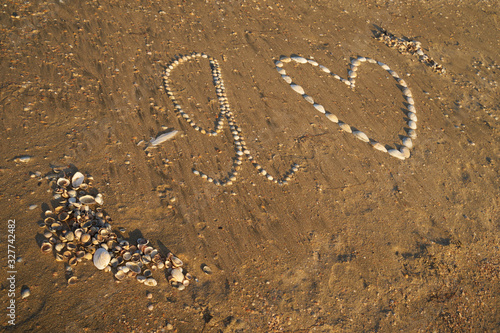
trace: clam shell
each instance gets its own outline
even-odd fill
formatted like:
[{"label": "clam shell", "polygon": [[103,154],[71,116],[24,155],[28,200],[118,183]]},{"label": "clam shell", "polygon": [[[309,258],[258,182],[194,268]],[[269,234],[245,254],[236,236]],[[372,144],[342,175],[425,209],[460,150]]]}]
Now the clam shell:
[{"label": "clam shell", "polygon": [[368,137],[364,132],[358,131],[353,131],[352,134],[358,139],[364,142],[369,142],[369,138]]},{"label": "clam shell", "polygon": [[339,127],[344,131],[348,133],[352,133],[352,131],[351,127],[347,124],[342,122],[338,122]]},{"label": "clam shell", "polygon": [[408,123],[408,127],[411,129],[415,130],[417,127],[416,122],[412,120],[411,119]]},{"label": "clam shell", "polygon": [[290,86],[293,90],[302,95],[306,93],[305,92],[303,88],[299,85],[293,83],[291,84],[290,85]]},{"label": "clam shell", "polygon": [[57,181],[57,185],[61,187],[67,187],[70,183],[70,181],[68,179],[64,178],[59,178]]},{"label": "clam shell", "polygon": [[172,278],[177,282],[182,282],[184,279],[184,275],[181,268],[174,268],[173,270],[172,268],[171,274]]},{"label": "clam shell", "polygon": [[130,270],[131,271],[137,274],[141,273],[141,268],[137,263],[131,262],[127,262],[126,265]]},{"label": "clam shell", "polygon": [[96,203],[96,201],[94,197],[90,195],[85,195],[79,198],[80,203],[87,205],[91,205]]},{"label": "clam shell", "polygon": [[319,65],[319,68],[324,72],[330,74],[331,72],[328,68],[322,65]]},{"label": "clam shell", "polygon": [[137,277],[136,278],[139,283],[144,283],[146,281],[146,277],[142,275],[137,275]]},{"label": "clam shell", "polygon": [[183,265],[183,264],[182,260],[174,256],[173,256],[170,258],[170,262],[171,260],[173,266],[176,267],[182,267]]},{"label": "clam shell", "polygon": [[314,108],[318,111],[324,114],[325,112],[326,114],[326,111],[324,107],[320,104],[316,104],[318,103],[314,104],[313,103]]},{"label": "clam shell", "polygon": [[411,139],[412,138],[406,137],[402,140],[403,145],[409,148],[410,150],[413,146],[413,143]]},{"label": "clam shell", "polygon": [[292,83],[292,79],[288,76],[286,75],[282,75],[282,79],[287,83],[290,84]]},{"label": "clam shell", "polygon": [[402,147],[401,146],[400,151],[404,156],[405,158],[409,158],[411,154],[409,148],[407,147]]},{"label": "clam shell", "polygon": [[401,160],[404,160],[405,158],[404,154],[399,151],[400,150],[394,149],[389,149],[388,152],[391,156],[395,157]]},{"label": "clam shell", "polygon": [[124,279],[127,276],[126,273],[121,270],[120,270],[115,273],[115,278],[120,281]]},{"label": "clam shell", "polygon": [[65,246],[65,243],[59,243],[54,246],[56,247],[54,247],[57,252],[59,252],[63,250]]},{"label": "clam shell", "polygon": [[77,172],[73,175],[71,183],[74,188],[79,188],[82,183],[83,183],[84,179],[84,175],[80,172]]},{"label": "clam shell", "polygon": [[100,249],[97,249],[93,256],[93,262],[96,267],[100,270],[103,270],[109,263],[111,259],[111,257],[109,253],[106,249],[102,248],[98,248]]},{"label": "clam shell", "polygon": [[292,55],[290,58],[294,61],[296,61],[298,63],[304,64],[308,62],[307,59],[306,59],[303,57],[295,55]]},{"label": "clam shell", "polygon": [[149,278],[145,280],[144,283],[145,285],[150,286],[155,286],[157,285],[157,281],[153,278]]},{"label": "clam shell", "polygon": [[336,115],[326,112],[325,115],[329,120],[335,123],[338,123],[338,119]]},{"label": "clam shell", "polygon": [[383,152],[387,152],[387,149],[383,146],[385,145],[383,145],[378,142],[373,141],[371,142],[370,142],[373,148],[377,149],[378,150]]},{"label": "clam shell", "polygon": [[76,284],[78,280],[76,276],[73,276],[69,278],[68,281],[68,285],[72,285]]},{"label": "clam shell", "polygon": [[102,194],[99,193],[95,198],[95,202],[99,205],[101,206],[105,203],[104,202]]},{"label": "clam shell", "polygon": [[41,249],[42,253],[47,254],[52,252],[52,247],[53,247],[51,243],[47,241],[44,241],[41,246]]}]

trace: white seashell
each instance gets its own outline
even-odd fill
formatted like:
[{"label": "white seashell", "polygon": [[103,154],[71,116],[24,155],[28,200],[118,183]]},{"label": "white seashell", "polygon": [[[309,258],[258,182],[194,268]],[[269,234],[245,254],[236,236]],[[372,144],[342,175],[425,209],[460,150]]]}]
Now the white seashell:
[{"label": "white seashell", "polygon": [[324,72],[330,74],[331,72],[328,68],[322,65],[319,65],[319,68]]},{"label": "white seashell", "polygon": [[368,60],[366,59],[368,58],[362,57],[361,56],[356,59],[361,62],[365,62]]},{"label": "white seashell", "polygon": [[57,181],[57,185],[61,187],[67,187],[70,183],[70,181],[68,179],[64,178],[59,178]]},{"label": "white seashell", "polygon": [[173,256],[170,258],[170,262],[171,261],[173,266],[176,267],[182,267],[183,265],[183,264],[182,260],[177,257]]},{"label": "white seashell", "polygon": [[413,143],[411,139],[412,138],[406,137],[404,138],[403,138],[402,142],[404,146],[408,147],[410,150],[413,146]]},{"label": "white seashell", "polygon": [[368,137],[364,132],[359,131],[356,131],[352,132],[355,137],[360,140],[364,142],[368,142],[370,141]]},{"label": "white seashell", "polygon": [[103,197],[101,193],[99,193],[95,198],[95,202],[100,205],[102,206],[104,203]]},{"label": "white seashell", "polygon": [[85,205],[90,205],[96,203],[95,198],[93,196],[89,195],[85,195],[79,198],[80,203],[81,203]]},{"label": "white seashell", "polygon": [[417,135],[415,130],[411,129],[410,129],[407,131],[410,138],[414,140],[415,139],[417,138]]},{"label": "white seashell", "polygon": [[357,76],[357,75],[356,71],[352,71],[352,70],[348,72],[349,77],[352,78],[356,78]]},{"label": "white seashell", "polygon": [[172,131],[162,134],[155,138],[150,141],[151,146],[156,146],[166,141],[170,140],[176,136],[176,135],[180,132],[176,130],[172,130]]},{"label": "white seashell", "polygon": [[287,83],[290,84],[292,83],[292,79],[288,76],[286,75],[282,75],[282,79]]},{"label": "white seashell", "polygon": [[98,248],[100,249],[97,249],[95,253],[94,252],[93,261],[94,265],[100,270],[101,270],[105,269],[108,265],[111,259],[111,257],[109,253],[106,249],[102,248]]},{"label": "white seashell", "polygon": [[340,128],[344,131],[348,133],[352,133],[352,131],[351,127],[347,124],[339,121],[338,124]]},{"label": "white seashell", "polygon": [[182,282],[184,279],[184,275],[181,268],[174,268],[171,273],[173,279],[177,282]]},{"label": "white seashell", "polygon": [[381,65],[381,66],[384,70],[389,71],[391,70],[389,66],[385,64]]},{"label": "white seashell", "polygon": [[149,278],[145,280],[144,283],[145,285],[150,286],[155,286],[157,285],[157,281],[153,278]]},{"label": "white seashell", "polygon": [[383,152],[387,152],[387,150],[383,145],[378,142],[374,141],[370,142],[370,143],[374,149],[376,149]]},{"label": "white seashell", "polygon": [[374,59],[368,58],[366,58],[366,61],[373,64],[377,63],[378,62]]},{"label": "white seashell", "polygon": [[302,95],[306,93],[305,92],[303,88],[299,85],[293,83],[291,84],[290,85],[290,86],[293,90]]},{"label": "white seashell", "polygon": [[418,119],[417,118],[416,114],[412,112],[409,112],[408,114],[408,118],[413,121],[416,122],[417,122]]},{"label": "white seashell", "polygon": [[414,105],[413,104],[409,104],[411,105],[408,105],[407,109],[411,112],[416,113],[416,110]]},{"label": "white seashell", "polygon": [[412,97],[412,94],[409,88],[407,88],[407,87],[402,90],[402,91],[404,95],[408,97]]},{"label": "white seashell", "polygon": [[388,152],[391,156],[395,157],[401,160],[404,160],[405,158],[404,154],[398,150],[396,149],[389,149]]},{"label": "white seashell", "polygon": [[309,64],[311,64],[313,66],[318,66],[319,64],[315,61],[311,59],[310,59],[308,60],[307,60]]},{"label": "white seashell", "polygon": [[305,100],[311,104],[314,104],[314,101],[312,97],[308,95],[305,94],[301,96],[305,99]]},{"label": "white seashell", "polygon": [[326,112],[324,107],[320,104],[317,104],[317,103],[313,105],[315,109],[322,113],[325,113]]},{"label": "white seashell", "polygon": [[406,97],[408,104],[413,105],[414,105],[414,101],[412,97],[407,97],[409,96]]},{"label": "white seashell", "polygon": [[138,274],[141,273],[141,268],[137,263],[133,262],[127,262],[126,265],[130,270],[131,271]]},{"label": "white seashell", "polygon": [[283,66],[283,62],[279,60],[275,61],[275,66],[278,67],[282,67]]},{"label": "white seashell", "polygon": [[84,179],[84,175],[80,172],[77,172],[73,175],[72,180],[72,185],[74,188],[78,188],[83,183]]},{"label": "white seashell", "polygon": [[279,74],[284,75],[286,75],[286,71],[282,68],[280,67],[276,67],[277,70]]},{"label": "white seashell", "polygon": [[409,158],[411,154],[409,148],[407,147],[402,147],[401,146],[400,151],[403,155],[405,158]]},{"label": "white seashell", "polygon": [[30,296],[30,289],[27,287],[26,287],[22,289],[21,293],[21,297],[22,299],[26,298]]},{"label": "white seashell", "polygon": [[281,56],[279,60],[284,63],[288,63],[291,62],[291,58],[286,56]]},{"label": "white seashell", "polygon": [[337,116],[328,112],[325,112],[325,116],[331,121],[335,123],[338,123],[338,119]]},{"label": "white seashell", "polygon": [[409,123],[408,124],[409,128],[415,130],[417,127],[416,122],[415,122],[411,120],[407,122]]},{"label": "white seashell", "polygon": [[402,79],[399,79],[398,81],[399,85],[401,85],[403,87],[407,87],[407,86],[406,82]]},{"label": "white seashell", "polygon": [[298,63],[304,64],[308,62],[304,57],[293,55],[295,56],[291,56],[290,58]]},{"label": "white seashell", "polygon": [[146,281],[146,277],[142,275],[137,275],[136,279],[137,279],[138,282],[143,283]]},{"label": "white seashell", "polygon": [[118,270],[115,275],[115,278],[120,281],[124,279],[126,276],[126,272],[122,271],[123,270]]},{"label": "white seashell", "polygon": [[359,66],[360,65],[360,61],[359,58],[357,59],[353,59],[351,62],[351,64],[355,67]]}]

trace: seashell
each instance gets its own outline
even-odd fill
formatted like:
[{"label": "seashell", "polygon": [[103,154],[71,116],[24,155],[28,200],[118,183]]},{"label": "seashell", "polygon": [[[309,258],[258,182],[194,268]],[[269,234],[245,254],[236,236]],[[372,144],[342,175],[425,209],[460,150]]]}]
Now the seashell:
[{"label": "seashell", "polygon": [[411,129],[415,130],[417,127],[416,122],[412,120],[408,121],[408,127]]},{"label": "seashell", "polygon": [[147,270],[144,270],[143,274],[146,278],[152,276],[152,271],[149,269],[145,269]]},{"label": "seashell", "polygon": [[79,228],[74,231],[74,235],[76,240],[80,240],[82,235],[84,234],[84,233],[83,229]]},{"label": "seashell", "polygon": [[64,261],[64,259],[65,259],[63,255],[59,253],[56,253],[55,257],[56,261]]},{"label": "seashell", "polygon": [[370,141],[366,134],[364,132],[358,131],[353,131],[352,134],[358,139],[364,142],[368,142],[367,143]]},{"label": "seashell", "polygon": [[106,266],[103,271],[107,273],[110,272],[111,272],[111,267],[110,266]]},{"label": "seashell", "polygon": [[53,233],[49,230],[45,230],[43,234],[44,234],[44,237],[48,239],[52,237],[53,235]]},{"label": "seashell", "polygon": [[278,60],[275,61],[275,66],[278,67],[282,67],[284,65],[282,61]]},{"label": "seashell", "polygon": [[401,160],[404,160],[405,158],[404,154],[399,151],[400,150],[394,149],[389,149],[388,152],[391,156],[395,157]]},{"label": "seashell", "polygon": [[143,250],[143,252],[145,255],[149,255],[153,252],[154,248],[150,246],[146,246]]},{"label": "seashell", "polygon": [[417,138],[417,135],[415,130],[411,129],[410,129],[407,131],[410,138],[414,140],[415,139]]},{"label": "seashell", "polygon": [[61,187],[67,187],[70,183],[70,181],[68,179],[64,178],[59,178],[57,181],[57,185]]},{"label": "seashell", "polygon": [[72,285],[76,284],[78,280],[76,276],[73,276],[69,278],[68,281],[68,285]]},{"label": "seashell", "polygon": [[288,63],[291,62],[291,58],[286,56],[281,56],[279,60],[284,63]]},{"label": "seashell", "polygon": [[[156,257],[158,254],[159,256],[158,251],[157,249],[153,249],[153,250],[149,255],[152,257]],[[161,259],[161,256],[160,257]]]},{"label": "seashell", "polygon": [[349,71],[348,74],[349,77],[352,78],[356,78],[357,76],[357,75],[356,71]]},{"label": "seashell", "polygon": [[141,255],[138,253],[134,253],[133,255],[132,253],[131,260],[133,262],[139,262],[141,259]]},{"label": "seashell", "polygon": [[192,275],[190,273],[186,273],[185,275],[185,279],[189,281],[193,279]]},{"label": "seashell", "polygon": [[124,279],[126,276],[126,272],[124,272],[121,270],[120,270],[116,272],[114,276],[115,276],[116,279],[120,281]]},{"label": "seashell", "polygon": [[171,256],[170,260],[173,266],[176,267],[182,267],[183,265],[183,264],[182,260],[174,256]]},{"label": "seashell", "polygon": [[348,133],[352,133],[352,131],[351,127],[347,124],[340,121],[339,120],[338,124],[340,128],[344,131]]},{"label": "seashell", "polygon": [[410,150],[413,146],[413,143],[411,139],[412,138],[406,137],[404,138],[403,138],[402,142],[404,146],[408,147]]},{"label": "seashell", "polygon": [[313,66],[315,67],[320,65],[314,60],[310,59],[309,59],[306,61]]},{"label": "seashell", "polygon": [[127,251],[127,253],[126,251],[123,255],[123,259],[127,261],[131,259],[132,255],[131,253]]},{"label": "seashell", "polygon": [[57,221],[53,223],[52,222],[51,229],[53,230],[57,230],[55,231],[61,230],[62,226],[62,223],[58,221]]},{"label": "seashell", "polygon": [[383,145],[378,142],[374,141],[372,141],[369,143],[373,146],[372,147],[378,150],[383,152],[387,152],[387,150]]},{"label": "seashell", "polygon": [[413,104],[409,104],[407,108],[408,110],[409,111],[415,113],[416,113],[416,109],[414,105]]},{"label": "seashell", "polygon": [[81,250],[79,251],[77,251],[76,254],[76,258],[78,259],[82,259],[85,255],[85,251]]},{"label": "seashell", "polygon": [[286,75],[286,71],[281,67],[276,67],[277,71],[280,75]]},{"label": "seashell", "polygon": [[184,287],[190,286],[189,285],[190,281],[186,279],[181,283],[185,286]]},{"label": "seashell", "polygon": [[78,263],[78,261],[76,257],[72,256],[68,261],[69,265],[74,266],[76,266]]},{"label": "seashell", "polygon": [[59,240],[55,237],[53,236],[49,238],[49,242],[52,244],[56,244],[58,241]]},{"label": "seashell", "polygon": [[293,90],[302,95],[306,93],[305,92],[303,88],[299,85],[293,83],[291,84],[290,85],[290,86]]},{"label": "seashell", "polygon": [[56,251],[59,252],[63,250],[66,244],[64,243],[59,243],[57,244],[56,244],[54,248],[55,248]]},{"label": "seashell", "polygon": [[126,265],[130,270],[131,271],[138,274],[141,273],[142,269],[141,268],[137,263],[131,262],[127,262]]},{"label": "seashell", "polygon": [[306,58],[297,55],[293,55],[289,58],[294,61],[298,63],[304,64],[308,62]]},{"label": "seashell", "polygon": [[111,257],[109,253],[106,249],[102,248],[98,248],[100,249],[97,249],[93,256],[93,262],[96,267],[100,270],[103,270],[109,263],[111,259]]},{"label": "seashell", "polygon": [[331,121],[335,123],[338,123],[338,119],[337,116],[331,113],[327,112],[325,112],[325,116]]},{"label": "seashell", "polygon": [[133,271],[129,271],[127,274],[128,277],[133,278],[137,276],[137,275],[138,274]]},{"label": "seashell", "polygon": [[89,195],[85,195],[79,198],[80,203],[81,203],[85,205],[91,205],[96,203],[95,198],[93,196]]},{"label": "seashell", "polygon": [[137,244],[140,245],[147,245],[149,242],[149,240],[144,238],[141,238],[137,239]]},{"label": "seashell", "polygon": [[314,101],[312,97],[308,95],[305,94],[301,96],[305,99],[305,100],[311,104],[314,104]]},{"label": "seashell", "polygon": [[75,197],[71,197],[68,199],[68,203],[73,206],[76,202],[77,199]]},{"label": "seashell", "polygon": [[41,246],[41,249],[42,253],[47,254],[51,253],[52,251],[53,246],[50,242],[46,241],[44,241]]},{"label": "seashell", "polygon": [[287,83],[290,84],[292,83],[292,79],[288,76],[286,75],[282,75],[282,79]]},{"label": "seashell", "polygon": [[325,108],[320,104],[316,104],[318,103],[314,104],[313,103],[314,108],[318,111],[324,114],[325,112],[326,114]]},{"label": "seashell", "polygon": [[414,101],[412,97],[406,96],[407,102],[408,104],[413,105],[414,105]]},{"label": "seashell", "polygon": [[68,196],[71,198],[75,198],[77,196],[77,192],[74,190],[71,190],[67,191]]},{"label": "seashell", "polygon": [[182,282],[184,279],[184,274],[182,272],[182,268],[178,268],[180,267],[172,269],[171,274],[172,278],[177,282]]},{"label": "seashell", "polygon": [[99,205],[101,206],[105,203],[104,202],[102,194],[99,193],[95,198],[95,202]]},{"label": "seashell", "polygon": [[322,65],[319,65],[319,68],[324,72],[330,74],[331,72],[328,68]]},{"label": "seashell", "polygon": [[157,285],[157,281],[153,278],[149,278],[145,280],[144,283],[145,285],[150,286],[155,286]]},{"label": "seashell", "polygon": [[52,225],[52,223],[56,222],[55,218],[51,216],[52,217],[48,217],[44,219],[44,222],[46,226],[48,226]]},{"label": "seashell", "polygon": [[400,151],[403,155],[405,158],[409,158],[411,154],[409,148],[407,147],[402,147],[401,146]]},{"label": "seashell", "polygon": [[89,233],[85,233],[81,235],[80,241],[85,245],[89,245],[91,243],[92,239],[92,238]]},{"label": "seashell", "polygon": [[137,279],[138,282],[143,283],[146,281],[146,277],[142,275],[137,275],[136,279]]},{"label": "seashell", "polygon": [[179,132],[180,131],[174,130],[164,133],[160,135],[154,139],[150,140],[150,145],[152,146],[156,146],[166,141],[170,140],[176,136]]},{"label": "seashell", "polygon": [[92,253],[86,252],[84,256],[82,257],[87,260],[92,260],[92,257],[93,259]]},{"label": "seashell", "polygon": [[163,261],[159,261],[156,265],[158,269],[162,269],[165,268],[165,265]]},{"label": "seashell", "polygon": [[212,274],[212,271],[210,267],[205,264],[203,264],[202,267],[203,272],[207,274]]},{"label": "seashell", "polygon": [[74,188],[79,188],[82,183],[83,183],[84,179],[84,175],[80,172],[76,172],[73,176],[71,181],[73,189]]},{"label": "seashell", "polygon": [[69,218],[69,214],[66,212],[62,212],[58,215],[58,219],[61,221],[65,221]]},{"label": "seashell", "polygon": [[413,121],[416,122],[417,122],[418,119],[417,118],[416,114],[413,112],[408,112],[408,118]]},{"label": "seashell", "polygon": [[180,291],[185,290],[185,286],[183,284],[179,284],[177,287],[178,290]]}]

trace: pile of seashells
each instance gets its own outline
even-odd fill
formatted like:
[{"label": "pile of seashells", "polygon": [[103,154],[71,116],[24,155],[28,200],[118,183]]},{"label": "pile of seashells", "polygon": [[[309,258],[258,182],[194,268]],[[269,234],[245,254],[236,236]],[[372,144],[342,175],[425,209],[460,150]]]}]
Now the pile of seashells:
[{"label": "pile of seashells", "polygon": [[[166,269],[166,275],[170,284],[180,290],[185,289],[193,278],[191,274],[185,272],[182,261],[171,253],[166,256],[160,254],[158,250],[152,247],[147,239],[139,238],[135,245],[114,233],[110,224],[111,219],[101,208],[104,202],[103,197],[92,185],[93,177],[88,177],[86,182],[85,177],[80,171],[72,174],[56,177],[54,185],[54,198],[56,202],[54,210],[46,210],[44,221],[40,223],[40,227],[44,228],[41,250],[45,254],[54,254],[57,261],[67,262],[69,270],[83,260],[92,260],[97,269],[113,273],[117,281],[121,281],[127,278],[134,278],[139,282],[149,286],[156,286],[157,282],[152,276],[154,271]],[[67,284],[73,284],[77,282],[76,276],[70,276]]]},{"label": "pile of seashells", "polygon": [[426,64],[439,74],[445,74],[446,72],[442,65],[439,64],[429,56],[423,52],[420,42],[414,40],[402,38],[398,38],[384,29],[376,30],[375,38],[383,42],[388,46],[392,48],[396,48],[400,53],[404,54],[408,54],[417,55],[422,63]]}]

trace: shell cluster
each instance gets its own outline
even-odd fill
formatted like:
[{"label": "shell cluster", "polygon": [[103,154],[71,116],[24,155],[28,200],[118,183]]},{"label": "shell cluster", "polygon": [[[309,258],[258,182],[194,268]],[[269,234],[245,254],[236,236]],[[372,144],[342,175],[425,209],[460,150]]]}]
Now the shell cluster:
[{"label": "shell cluster", "polygon": [[[370,144],[374,148],[380,151],[385,152],[394,157],[403,160],[410,157],[410,150],[413,146],[413,139],[416,139],[417,118],[416,114],[416,110],[412,94],[405,81],[387,65],[370,58],[364,57],[359,57],[352,60],[350,70],[348,73],[348,79],[343,78],[338,75],[333,73],[326,67],[311,59],[307,59],[298,55],[291,55],[290,57],[286,56],[281,56],[279,60],[275,61],[276,69],[284,81],[289,84],[292,89],[299,94],[319,112],[332,122],[337,124],[345,132],[354,135],[357,139]],[[322,105],[315,102],[311,96],[307,95],[302,87],[294,82],[287,74],[283,67],[285,63],[289,63],[294,62],[301,64],[309,64],[320,69],[324,72],[331,75],[348,86],[354,89],[356,80],[358,67],[363,63],[377,64],[387,71],[397,82],[402,88],[402,92],[407,102],[407,106],[408,128],[406,129],[408,136],[403,138],[399,149],[389,148],[370,138],[363,132],[355,129],[341,120]]]},{"label": "shell cluster", "polygon": [[[54,187],[54,198],[57,203],[54,209],[45,211],[44,221],[40,223],[45,238],[40,245],[41,252],[45,254],[53,254],[56,260],[66,262],[68,266],[67,271],[72,272],[72,267],[77,266],[83,260],[92,260],[97,269],[112,273],[118,282],[127,278],[134,278],[139,282],[149,286],[156,286],[157,282],[152,276],[155,271],[164,269],[171,285],[181,290],[188,286],[192,278],[191,274],[185,272],[182,261],[171,253],[166,256],[160,254],[158,250],[152,247],[148,239],[140,238],[133,244],[113,231],[110,223],[111,219],[102,209],[103,197],[92,185],[93,177],[86,177],[80,172],[76,172],[69,176],[65,174],[55,178]],[[70,273],[68,277],[68,284],[73,284],[77,282],[77,278]]]},{"label": "shell cluster", "polygon": [[[192,170],[194,174],[209,182],[219,186],[231,185],[237,178],[238,173],[244,156],[248,159],[260,174],[276,184],[285,185],[299,168],[298,164],[293,164],[289,171],[284,174],[279,180],[271,175],[260,165],[254,159],[246,145],[241,129],[237,124],[234,115],[231,110],[226,91],[219,64],[217,60],[203,53],[193,53],[188,55],[178,55],[166,66],[165,73],[163,77],[165,90],[180,118],[182,118],[196,130],[203,134],[210,136],[217,136],[223,131],[224,121],[227,121],[233,137],[233,141],[235,149],[235,155],[233,159],[233,164],[226,178],[222,179],[216,179],[196,169]],[[209,63],[212,73],[213,81],[218,100],[220,111],[216,119],[213,129],[205,129],[199,126],[183,109],[175,95],[171,78],[171,74],[174,69],[181,64],[201,59],[207,59]]]},{"label": "shell cluster", "polygon": [[411,39],[399,38],[395,36],[391,33],[384,29],[379,29],[375,34],[375,38],[383,42],[388,46],[392,48],[396,48],[401,54],[409,54],[418,56],[420,61],[421,62],[430,66],[433,70],[439,74],[445,74],[446,71],[441,64],[439,64],[433,59],[423,52],[420,42]]}]

